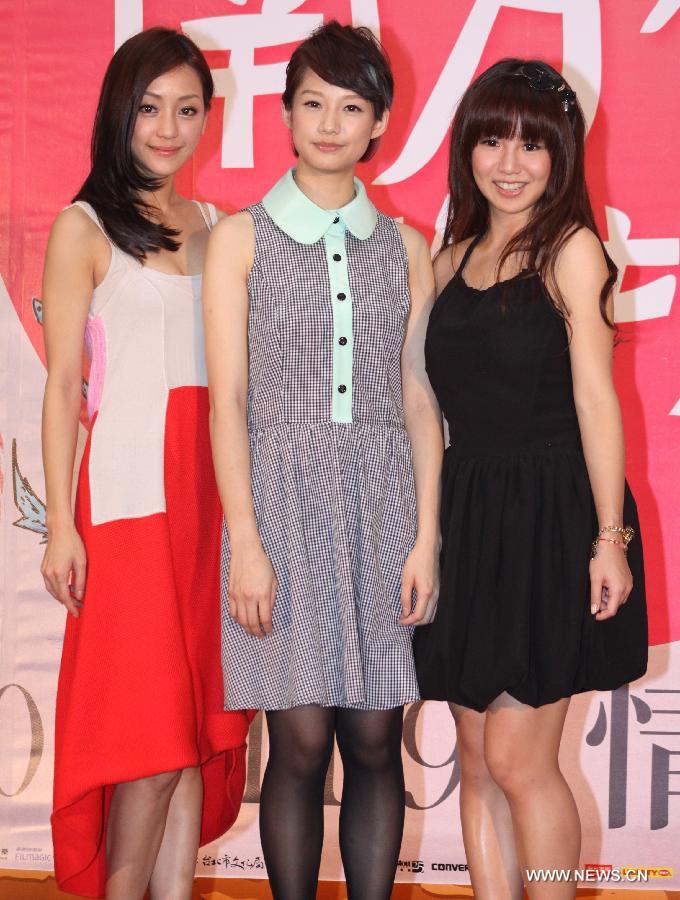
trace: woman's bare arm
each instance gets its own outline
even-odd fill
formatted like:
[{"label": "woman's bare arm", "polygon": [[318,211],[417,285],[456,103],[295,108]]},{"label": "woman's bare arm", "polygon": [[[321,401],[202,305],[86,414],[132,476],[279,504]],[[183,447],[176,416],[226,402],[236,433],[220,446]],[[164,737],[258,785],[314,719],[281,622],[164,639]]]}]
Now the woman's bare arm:
[{"label": "woman's bare arm", "polygon": [[[599,308],[599,294],[609,274],[600,243],[596,236],[584,227],[570,238],[561,253],[556,272],[557,283],[567,305],[571,330],[570,351],[574,398],[587,468],[596,508],[599,525],[622,526],[625,467],[624,440],[620,408],[613,381],[613,332],[602,319]],[[615,614],[621,602],[625,601],[632,587],[632,578],[622,548],[601,542],[596,558],[591,562],[591,609],[598,619],[608,618]],[[607,587],[607,603],[602,602],[602,589]]]},{"label": "woman's bare arm", "polygon": [[254,224],[249,213],[240,213],[219,221],[210,236],[204,269],[203,304],[210,403],[210,426],[213,457],[217,481],[230,541],[229,603],[230,613],[247,632],[259,637],[271,632],[276,590],[276,580],[272,566],[264,551],[257,527],[252,494],[251,465],[246,413],[248,385],[248,302],[247,281],[254,254]]},{"label": "woman's bare arm", "polygon": [[110,252],[107,243],[93,222],[80,209],[72,208],[61,213],[55,222],[50,235],[46,256],[43,283],[43,323],[48,373],[43,408],[42,438],[46,491],[48,542],[41,570],[48,590],[77,618],[85,586],[85,551],[74,525],[71,495],[81,401],[83,341],[86,320],[95,282],[95,271],[100,258]]},{"label": "woman's bare arm", "polygon": [[[418,526],[415,546],[406,563],[402,583],[402,625],[425,624],[434,617],[438,593],[440,476],[443,452],[443,439],[441,414],[425,370],[424,347],[429,315],[434,301],[435,285],[429,249],[422,235],[414,229],[401,225],[400,230],[408,255],[409,265],[410,310],[402,355],[402,380],[405,424],[411,442],[416,495]],[[412,589],[416,589],[416,605],[411,613]]]}]

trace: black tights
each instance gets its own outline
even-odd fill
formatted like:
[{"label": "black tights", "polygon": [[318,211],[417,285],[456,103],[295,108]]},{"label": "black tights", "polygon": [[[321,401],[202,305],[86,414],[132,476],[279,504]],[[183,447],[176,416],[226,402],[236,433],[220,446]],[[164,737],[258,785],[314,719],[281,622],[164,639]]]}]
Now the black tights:
[{"label": "black tights", "polygon": [[401,753],[403,707],[387,710],[363,711],[304,705],[293,709],[267,713],[270,749],[260,800],[260,833],[274,900],[314,900],[316,893],[324,827],[323,804],[325,779],[336,735],[344,769],[344,779],[340,816],[340,846],[350,900],[389,900],[399,854],[404,821],[404,783]]}]

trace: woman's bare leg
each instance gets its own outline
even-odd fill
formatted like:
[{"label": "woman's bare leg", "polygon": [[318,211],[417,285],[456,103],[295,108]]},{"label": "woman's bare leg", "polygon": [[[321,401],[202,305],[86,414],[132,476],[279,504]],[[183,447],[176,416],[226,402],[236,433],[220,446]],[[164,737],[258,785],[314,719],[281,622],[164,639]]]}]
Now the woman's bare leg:
[{"label": "woman's bare leg", "polygon": [[183,771],[179,782],[172,796],[167,816],[164,834],[153,871],[150,884],[150,893],[152,900],[186,900],[191,897],[200,835],[203,794],[203,786],[200,768],[188,768]]},{"label": "woman's bare leg", "polygon": [[110,805],[106,840],[107,844],[107,869],[106,900],[141,900],[149,883],[163,836],[167,814],[173,793],[181,777],[181,771],[160,774],[116,785]]},{"label": "woman's bare leg", "polygon": [[[485,728],[485,750],[487,765],[493,778],[505,794],[511,811],[518,856],[523,869],[556,869],[573,870],[578,866],[580,850],[580,822],[574,798],[559,768],[558,759],[559,746],[569,703],[568,698],[535,709],[520,703],[504,693],[487,710]],[[570,900],[577,894],[575,882],[527,882],[526,887],[531,900]]]},{"label": "woman's bare leg", "polygon": [[510,810],[504,793],[493,780],[486,765],[484,750],[484,735],[486,714],[456,705],[453,710],[456,723],[458,760],[461,767],[460,808],[464,845],[472,883],[477,900],[521,900],[523,893],[522,873],[517,857]]}]

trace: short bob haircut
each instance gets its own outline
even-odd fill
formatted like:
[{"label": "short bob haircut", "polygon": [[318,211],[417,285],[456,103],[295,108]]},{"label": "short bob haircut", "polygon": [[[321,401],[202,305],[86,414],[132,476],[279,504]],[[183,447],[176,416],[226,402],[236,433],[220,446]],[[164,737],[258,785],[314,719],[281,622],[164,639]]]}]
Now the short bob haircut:
[{"label": "short bob haircut", "polygon": [[618,271],[603,245],[594,218],[585,180],[584,149],[586,127],[583,114],[575,94],[559,72],[543,61],[510,58],[499,61],[481,74],[466,90],[455,113],[451,134],[449,164],[449,206],[442,248],[484,232],[488,226],[488,203],[474,181],[471,161],[473,149],[480,140],[493,137],[500,139],[518,138],[529,143],[542,143],[550,155],[551,169],[545,192],[536,203],[531,220],[508,244],[499,262],[498,272],[509,255],[521,252],[528,269],[539,273],[557,311],[566,318],[567,310],[555,281],[555,263],[565,242],[581,227],[588,227],[600,240],[609,271],[599,299],[602,318],[611,326],[606,307]]},{"label": "short bob haircut", "polygon": [[[372,104],[376,120],[382,118],[385,111],[391,109],[394,93],[394,80],[389,60],[383,47],[368,28],[342,25],[334,19],[314,31],[293,53],[287,67],[285,89],[281,99],[286,110],[291,110],[294,97],[304,77],[306,70],[310,69],[326,82],[352,91]],[[366,161],[372,158],[378,148],[380,138],[375,138],[370,141],[361,161]]]},{"label": "short bob haircut", "polygon": [[176,232],[150,217],[146,206],[140,199],[139,192],[154,191],[161,183],[141,166],[133,154],[131,145],[138,111],[143,96],[150,83],[160,76],[183,65],[189,65],[200,79],[204,107],[209,110],[214,91],[210,69],[200,49],[186,35],[164,27],[153,27],[141,32],[124,42],[114,55],[105,74],[95,118],[91,148],[91,171],[74,199],[89,202],[94,208],[111,240],[123,251],[142,261],[148,253],[164,249],[177,251]]}]

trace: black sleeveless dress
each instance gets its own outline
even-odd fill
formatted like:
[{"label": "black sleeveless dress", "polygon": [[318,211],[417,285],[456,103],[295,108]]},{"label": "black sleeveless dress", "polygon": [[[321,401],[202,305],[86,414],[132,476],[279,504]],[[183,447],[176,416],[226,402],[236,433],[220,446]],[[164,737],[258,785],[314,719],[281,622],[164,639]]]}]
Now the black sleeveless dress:
[{"label": "black sleeveless dress", "polygon": [[442,539],[440,600],[434,623],[416,629],[414,649],[422,699],[448,700],[481,711],[503,691],[534,708],[584,690],[611,690],[643,675],[647,665],[647,627],[642,550],[636,506],[626,484],[623,521],[636,529],[627,554],[635,585],[627,602],[612,619],[599,622],[590,614],[589,558],[598,523],[582,448],[574,401],[566,324],[553,308],[537,274],[526,272],[482,291],[468,287],[463,278],[464,267],[478,241],[477,237],[467,250],[457,272],[436,301],[430,317],[425,347],[427,372],[450,428],[451,446],[446,450],[442,483]]}]

